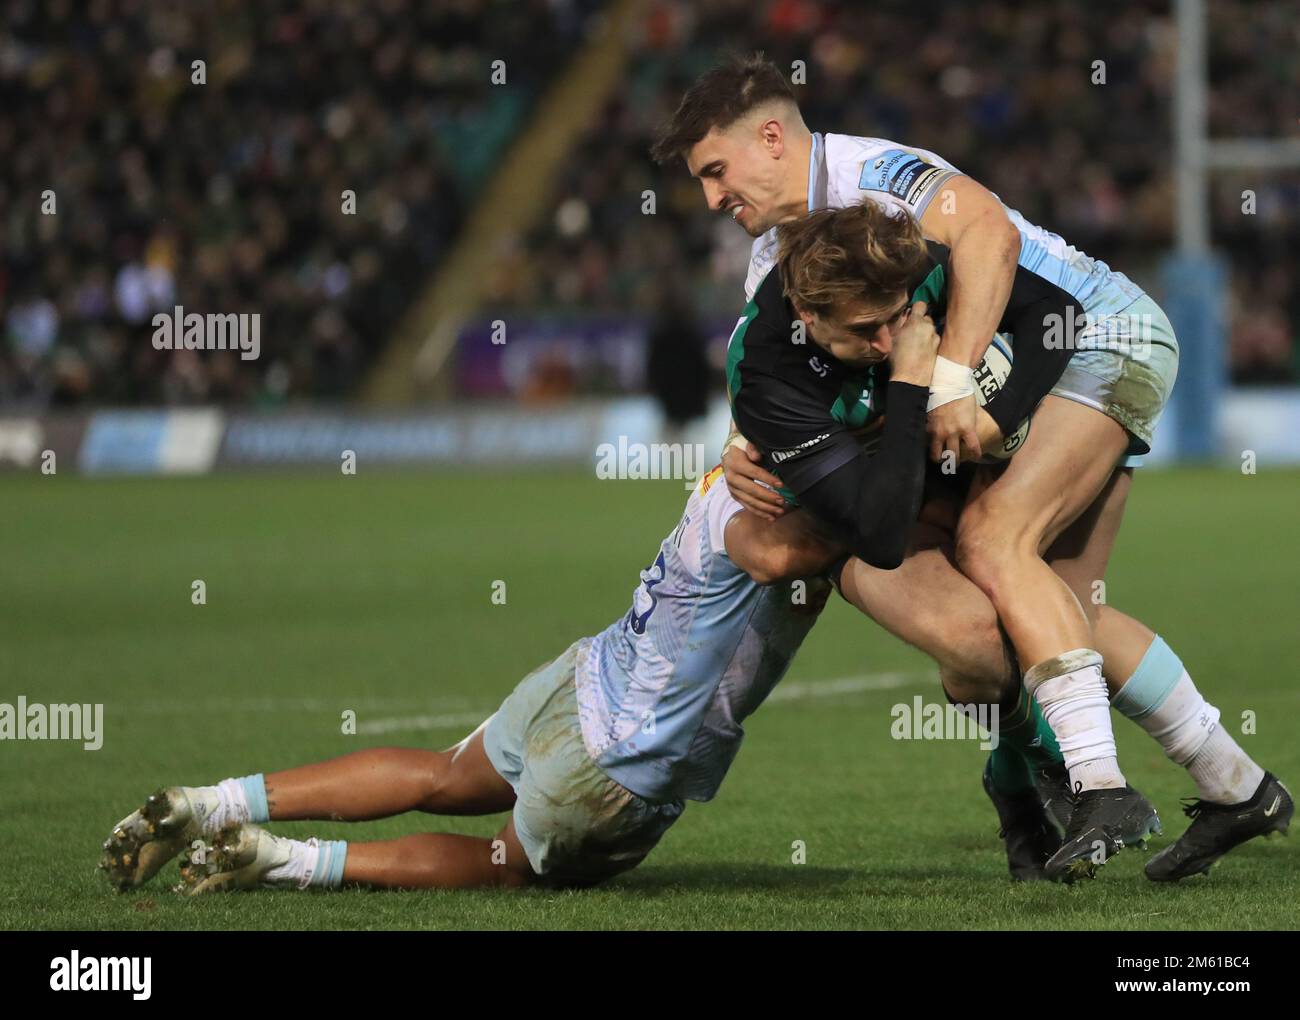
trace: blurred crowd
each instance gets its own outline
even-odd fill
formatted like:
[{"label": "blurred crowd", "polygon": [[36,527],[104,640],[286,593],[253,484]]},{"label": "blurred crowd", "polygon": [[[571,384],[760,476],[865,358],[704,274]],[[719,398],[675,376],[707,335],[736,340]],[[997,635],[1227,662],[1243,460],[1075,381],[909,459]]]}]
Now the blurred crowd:
[{"label": "blurred crowd", "polygon": [[[188,0],[9,0],[0,41],[0,406],[216,402],[255,404],[347,396],[452,241],[494,160],[527,120],[536,96],[598,20],[599,0]],[[728,220],[704,213],[700,191],[680,166],[654,167],[646,149],[687,85],[728,46],[765,50],[783,68],[805,60],[807,84],[796,89],[813,130],[881,136],[937,151],[1027,216],[1160,293],[1159,262],[1173,242],[1173,164],[1170,112],[1175,36],[1168,2],[1022,4],[1019,0],[846,5],[815,0],[650,0],[626,83],[571,155],[552,214],[500,258],[488,290],[491,307],[583,314],[686,315],[730,325],[737,314],[749,239]],[[1230,357],[1239,382],[1296,382],[1300,279],[1292,256],[1300,230],[1300,170],[1218,172],[1213,179],[1213,238],[1232,271]],[[1209,0],[1211,135],[1294,138],[1300,89],[1300,21],[1285,1]],[[181,304],[187,311],[261,314],[262,357],[255,362],[194,352],[156,352],[150,343],[152,315]],[[488,69],[501,58],[512,88],[492,89]],[[205,84],[194,84],[194,61],[202,59]],[[653,192],[654,215],[643,214],[644,193]]]},{"label": "blurred crowd", "polygon": [[[687,85],[729,45],[764,50],[783,69],[803,59],[807,84],[795,89],[812,130],[883,137],[935,151],[997,193],[1012,207],[1160,294],[1160,261],[1174,243],[1171,91],[1176,49],[1175,29],[1168,2],[1025,4],[1012,0],[963,3],[837,4],[818,1],[655,0],[628,88],[613,100],[570,162],[552,219],[533,232],[500,267],[494,297],[504,305],[660,313],[666,291],[690,290],[693,310],[729,329],[738,311],[749,239],[723,216],[705,214],[701,191],[680,165],[657,169],[645,154],[658,125],[668,118]],[[1300,321],[1300,274],[1291,255],[1300,236],[1300,169],[1215,173],[1212,238],[1230,265],[1229,348],[1232,376],[1243,383],[1297,381],[1296,322]],[[1300,84],[1300,21],[1290,3],[1208,0],[1211,136],[1295,138]],[[641,196],[649,188],[658,194],[655,216],[642,215]],[[1255,212],[1243,213],[1243,190],[1255,193]]]},{"label": "blurred crowd", "polygon": [[[93,403],[279,403],[302,395],[330,399],[353,391],[368,362],[454,238],[485,170],[519,128],[556,65],[539,38],[564,48],[580,39],[596,0],[272,0],[251,4],[236,0],[12,0],[4,4],[0,49],[0,324],[0,405],[18,407]],[[177,305],[192,313],[260,313],[262,355],[256,362],[197,352],[154,351],[152,317]],[[511,89],[492,88],[488,73],[494,60],[505,60]]]}]

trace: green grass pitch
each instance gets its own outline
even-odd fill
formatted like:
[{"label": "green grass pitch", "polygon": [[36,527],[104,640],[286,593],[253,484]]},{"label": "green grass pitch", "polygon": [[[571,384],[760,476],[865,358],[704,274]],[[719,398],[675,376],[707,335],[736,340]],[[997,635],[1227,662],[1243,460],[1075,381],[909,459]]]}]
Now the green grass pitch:
[{"label": "green grass pitch", "polygon": [[[0,927],[96,929],[249,928],[950,928],[1151,929],[1296,927],[1300,849],[1289,840],[1255,841],[1224,860],[1209,878],[1160,887],[1142,877],[1143,852],[1126,852],[1082,886],[1012,886],[979,775],[984,755],[973,742],[890,740],[891,704],[940,694],[928,662],[835,599],[783,684],[797,695],[772,701],[748,722],[745,746],[715,802],[693,805],[642,867],[599,889],[575,893],[261,893],[185,901],[171,894],[176,864],[136,894],[113,894],[93,866],[110,826],[156,787],[272,770],[383,743],[446,747],[492,711],[524,673],[624,613],[639,570],[678,517],[685,495],[681,482],[603,482],[575,474],[371,473],[355,475],[253,474],[170,480],[13,476],[0,480],[0,701],[104,702],[104,747],[92,753],[67,742],[0,743]],[[1235,733],[1253,711],[1257,732],[1238,738],[1260,763],[1300,784],[1296,619],[1300,619],[1296,519],[1300,473],[1140,472],[1109,576],[1109,602],[1142,618],[1166,637]],[[1170,839],[1185,827],[1178,800],[1193,793],[1190,782],[1136,726],[1116,716],[1122,761],[1131,780],[1157,803]],[[364,825],[323,822],[274,826],[297,837],[384,838],[433,828],[489,835],[501,819],[444,819],[414,814]],[[344,736],[340,714],[351,708],[362,726],[422,717],[424,728]],[[207,605],[191,604],[192,580],[206,581]],[[493,581],[506,581],[506,605],[491,603]],[[792,863],[793,843],[803,841],[807,863]]]}]

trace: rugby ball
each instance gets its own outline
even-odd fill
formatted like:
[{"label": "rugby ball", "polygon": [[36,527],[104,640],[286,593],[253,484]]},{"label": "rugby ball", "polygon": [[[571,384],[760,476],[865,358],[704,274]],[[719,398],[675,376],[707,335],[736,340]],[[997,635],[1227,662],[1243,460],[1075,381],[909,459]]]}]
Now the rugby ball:
[{"label": "rugby ball", "polygon": [[[1013,358],[1013,351],[1010,334],[997,333],[994,337],[974,374],[977,403],[984,407],[998,392],[1010,374]],[[995,448],[984,450],[979,463],[996,463],[1010,458],[1023,444],[1028,434],[1030,422],[1027,417],[1015,432],[1008,436]]]}]

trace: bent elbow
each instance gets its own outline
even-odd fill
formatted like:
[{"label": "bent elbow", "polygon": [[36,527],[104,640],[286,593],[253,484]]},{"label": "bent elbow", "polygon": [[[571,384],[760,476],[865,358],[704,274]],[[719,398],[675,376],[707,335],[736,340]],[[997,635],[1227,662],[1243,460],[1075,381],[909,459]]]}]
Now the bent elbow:
[{"label": "bent elbow", "polygon": [[854,550],[856,556],[872,567],[887,570],[894,570],[901,566],[904,560],[906,550],[901,544],[875,541],[861,541]]},{"label": "bent elbow", "polygon": [[1022,245],[1022,237],[1019,229],[1008,217],[1004,217],[1003,226],[1003,236],[1007,258],[1013,264],[1018,263]]},{"label": "bent elbow", "polygon": [[761,586],[769,586],[784,580],[788,570],[787,559],[779,549],[769,548],[746,560],[742,568],[752,581]]},{"label": "bent elbow", "polygon": [[777,575],[765,565],[751,565],[745,569],[745,572],[755,584],[766,587],[776,583],[780,579]]},{"label": "bent elbow", "polygon": [[865,560],[871,566],[885,570],[893,570],[897,569],[902,565],[904,558],[901,552],[892,552]]}]

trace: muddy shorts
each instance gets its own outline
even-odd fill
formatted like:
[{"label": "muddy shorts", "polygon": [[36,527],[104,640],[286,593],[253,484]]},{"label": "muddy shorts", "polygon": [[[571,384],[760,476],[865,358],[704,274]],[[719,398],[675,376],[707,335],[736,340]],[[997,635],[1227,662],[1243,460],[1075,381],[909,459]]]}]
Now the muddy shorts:
[{"label": "muddy shorts", "polygon": [[1177,375],[1179,352],[1173,329],[1163,310],[1145,294],[1120,312],[1088,323],[1074,337],[1078,348],[1051,394],[1090,406],[1118,422],[1129,433],[1130,443],[1123,465],[1134,467],[1149,450],[1155,428],[1168,400]]},{"label": "muddy shorts", "polygon": [[515,829],[533,870],[549,884],[572,886],[591,885],[639,864],[683,811],[684,802],[650,803],[609,778],[590,757],[583,741],[578,715],[575,676],[577,656],[586,643],[580,640],[554,661],[526,676],[488,721],[484,733],[484,748],[493,766],[514,788],[517,798],[513,811]]}]

